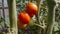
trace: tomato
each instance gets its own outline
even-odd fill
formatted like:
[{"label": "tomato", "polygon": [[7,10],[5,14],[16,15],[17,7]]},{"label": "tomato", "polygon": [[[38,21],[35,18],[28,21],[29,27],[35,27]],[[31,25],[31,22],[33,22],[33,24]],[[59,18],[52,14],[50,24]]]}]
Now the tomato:
[{"label": "tomato", "polygon": [[29,2],[26,7],[26,12],[30,14],[36,14],[38,10],[37,5],[31,2]]},{"label": "tomato", "polygon": [[27,28],[27,24],[25,24],[21,23],[19,19],[17,21],[18,28],[22,29],[26,29]]},{"label": "tomato", "polygon": [[28,13],[30,17],[32,17],[36,14],[32,14]]},{"label": "tomato", "polygon": [[19,13],[18,17],[20,21],[24,24],[29,24],[30,20],[30,15],[29,17],[28,13],[24,12],[20,12],[22,13]]},{"label": "tomato", "polygon": [[29,24],[30,27],[33,27],[35,22],[34,21],[32,18]]}]

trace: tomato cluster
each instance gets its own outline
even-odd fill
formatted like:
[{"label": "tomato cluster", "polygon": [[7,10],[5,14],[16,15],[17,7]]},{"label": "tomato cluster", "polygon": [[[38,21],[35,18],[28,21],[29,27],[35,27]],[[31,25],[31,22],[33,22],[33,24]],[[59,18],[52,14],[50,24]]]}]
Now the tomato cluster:
[{"label": "tomato cluster", "polygon": [[[27,24],[31,23],[30,22],[31,17],[32,17],[36,14],[38,10],[37,5],[31,2],[29,2],[26,6],[26,10],[18,14],[18,28],[26,28]],[[19,21],[20,21],[20,22],[19,23]]]}]

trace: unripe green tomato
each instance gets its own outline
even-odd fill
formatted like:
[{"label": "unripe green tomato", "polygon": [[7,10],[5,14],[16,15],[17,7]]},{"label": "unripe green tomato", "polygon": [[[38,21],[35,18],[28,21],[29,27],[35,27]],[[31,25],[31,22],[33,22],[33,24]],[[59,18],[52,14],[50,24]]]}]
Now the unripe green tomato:
[{"label": "unripe green tomato", "polygon": [[34,21],[35,20],[31,19],[29,25],[31,27],[35,26],[34,25]]}]

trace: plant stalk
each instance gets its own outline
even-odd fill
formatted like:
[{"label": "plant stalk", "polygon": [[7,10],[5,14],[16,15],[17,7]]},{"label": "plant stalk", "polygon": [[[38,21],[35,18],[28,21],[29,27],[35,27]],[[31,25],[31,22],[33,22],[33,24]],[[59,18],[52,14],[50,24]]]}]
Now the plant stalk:
[{"label": "plant stalk", "polygon": [[18,34],[17,22],[17,16],[16,5],[16,0],[8,0],[8,2],[9,14],[10,26],[10,33],[8,34]]},{"label": "plant stalk", "polygon": [[48,9],[47,21],[47,27],[45,33],[46,34],[52,34],[53,28],[55,21],[55,10],[56,6],[55,8],[56,4],[54,0],[45,0],[47,1]]}]

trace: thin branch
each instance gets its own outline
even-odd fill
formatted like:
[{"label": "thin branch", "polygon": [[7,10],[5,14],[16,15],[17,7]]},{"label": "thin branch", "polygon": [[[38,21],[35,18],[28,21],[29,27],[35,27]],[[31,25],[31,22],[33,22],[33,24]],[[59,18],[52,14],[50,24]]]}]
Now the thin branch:
[{"label": "thin branch", "polygon": [[46,26],[45,25],[43,26],[38,24],[34,24],[37,26],[44,29]]},{"label": "thin branch", "polygon": [[[39,17],[40,15],[39,16],[40,8],[40,4],[41,0],[35,0],[37,1],[38,11],[36,15],[37,22],[40,26],[41,24]],[[37,34],[41,34],[41,28],[37,27]]]}]

